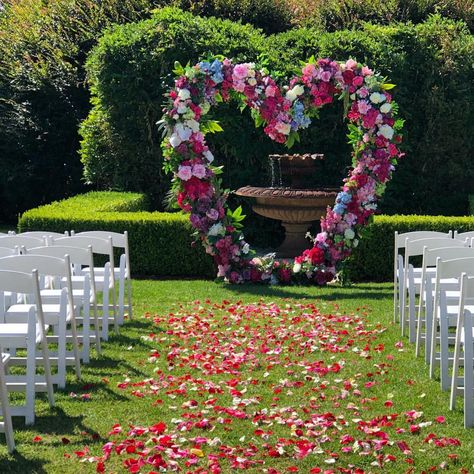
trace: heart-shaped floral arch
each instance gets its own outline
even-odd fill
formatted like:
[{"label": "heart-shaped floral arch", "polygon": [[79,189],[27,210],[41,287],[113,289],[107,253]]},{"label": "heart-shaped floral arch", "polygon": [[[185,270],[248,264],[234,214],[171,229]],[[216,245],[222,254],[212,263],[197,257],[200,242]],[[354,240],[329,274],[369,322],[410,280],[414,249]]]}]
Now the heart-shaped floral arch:
[{"label": "heart-shaped floral arch", "polygon": [[[164,129],[163,150],[165,171],[173,173],[172,190],[181,209],[190,214],[190,220],[196,235],[202,242],[207,252],[213,256],[218,268],[218,275],[234,283],[249,281],[270,281],[283,283],[305,280],[323,284],[333,279],[343,262],[358,244],[361,229],[376,210],[377,202],[392,174],[398,158],[402,156],[398,148],[403,121],[395,118],[398,108],[388,91],[393,87],[379,74],[351,59],[343,64],[330,59],[310,60],[302,69],[302,74],[292,78],[288,86],[281,89],[268,72],[252,63],[233,64],[231,60],[219,58],[184,67],[177,63],[175,86],[167,93],[168,101],[161,124]],[[333,208],[328,208],[326,216],[321,220],[321,231],[315,238],[313,248],[307,250],[293,262],[279,262],[271,258],[255,258],[243,236],[241,208],[231,212],[226,205],[228,191],[223,190],[218,176],[222,169],[212,165],[214,158],[205,141],[205,133],[222,131],[217,122],[203,119],[213,105],[235,98],[242,107],[248,106],[257,126],[264,125],[264,131],[272,140],[291,146],[298,138],[298,130],[307,128],[322,106],[338,98],[344,100],[349,132],[349,141],[353,148],[353,165]]]}]

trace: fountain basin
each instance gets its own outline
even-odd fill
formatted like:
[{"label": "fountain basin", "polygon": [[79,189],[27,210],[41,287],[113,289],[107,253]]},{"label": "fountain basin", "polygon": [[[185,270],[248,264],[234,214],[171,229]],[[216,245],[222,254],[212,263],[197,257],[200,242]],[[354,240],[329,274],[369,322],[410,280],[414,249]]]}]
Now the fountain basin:
[{"label": "fountain basin", "polygon": [[312,223],[320,219],[326,212],[327,206],[334,204],[335,198],[340,189],[334,188],[306,189],[295,189],[283,187],[260,187],[246,186],[237,190],[236,195],[256,199],[251,209],[258,214],[271,219],[280,220],[285,228],[285,240],[277,251],[277,257],[288,258],[298,256],[310,245],[305,235]]}]

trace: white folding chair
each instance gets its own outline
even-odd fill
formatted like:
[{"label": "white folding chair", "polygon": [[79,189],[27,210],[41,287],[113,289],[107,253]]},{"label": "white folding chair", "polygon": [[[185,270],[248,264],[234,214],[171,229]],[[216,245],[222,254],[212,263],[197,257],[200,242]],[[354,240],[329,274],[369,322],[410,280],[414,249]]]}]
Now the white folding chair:
[{"label": "white folding chair", "polygon": [[400,274],[406,270],[403,267],[403,257],[399,251],[405,248],[405,243],[407,238],[414,240],[425,238],[446,237],[450,238],[452,236],[452,232],[445,233],[433,231],[416,231],[399,234],[396,230],[394,236],[394,322],[397,322],[400,318],[400,303],[402,291],[403,278],[400,278]]},{"label": "white folding chair", "polygon": [[[102,317],[101,321],[102,327],[102,339],[108,341],[109,315],[112,308],[112,321],[114,325],[115,333],[118,334],[118,319],[116,307],[115,282],[114,272],[110,269],[114,269],[114,259],[112,238],[104,239],[88,236],[73,236],[69,237],[59,238],[53,240],[54,245],[60,245],[76,247],[85,249],[91,246],[94,254],[104,255],[108,256],[108,261],[105,263],[102,275],[95,275],[94,281],[96,288],[96,292],[101,292],[103,297],[102,304],[97,304],[97,309],[102,310]],[[73,278],[73,281],[83,282],[84,276],[82,273],[82,269],[78,269]],[[109,303],[112,298],[112,304]]]},{"label": "white folding chair", "polygon": [[9,235],[7,236],[0,237],[0,247],[7,248],[13,248],[17,247],[20,248],[25,247],[26,249],[43,245],[45,244],[44,239],[39,237],[26,236],[16,235]]},{"label": "white folding chair", "polygon": [[[91,338],[93,340],[97,353],[101,352],[98,316],[97,313],[97,306],[94,273],[92,245],[85,249],[78,247],[69,247],[56,245],[33,248],[28,251],[28,255],[42,255],[63,258],[67,255],[72,266],[76,266],[80,267],[86,265],[92,268],[90,275],[86,275],[82,280],[82,287],[72,289],[74,303],[77,308],[76,321],[79,325],[82,321],[82,333],[78,332],[78,338],[82,343],[81,359],[84,363],[88,363],[90,359],[90,350]],[[45,302],[57,301],[61,293],[61,289],[46,289],[42,291],[42,297]],[[91,321],[90,320],[91,304],[93,312],[95,335],[90,334]],[[83,316],[80,315],[81,308]]]},{"label": "white folding chair", "polygon": [[459,231],[454,231],[454,239],[465,240],[466,238],[471,239],[473,239],[474,237],[474,231],[470,231],[459,233],[457,232]]},{"label": "white folding chair", "polygon": [[29,231],[16,234],[16,235],[20,236],[24,236],[38,238],[40,238],[45,242],[50,244],[53,238],[58,238],[62,237],[69,236],[69,235],[68,231],[64,231],[63,233],[47,231],[43,231],[42,230],[38,231]]},{"label": "white folding chair", "polygon": [[[80,358],[75,316],[75,310],[72,293],[71,266],[67,255],[60,258],[38,255],[20,255],[0,258],[0,270],[19,271],[29,273],[35,268],[41,277],[52,277],[58,280],[65,277],[67,281],[67,287],[62,290],[58,302],[51,304],[44,302],[41,288],[40,293],[42,300],[42,312],[46,324],[57,331],[57,336],[47,336],[47,342],[54,342],[58,344],[58,350],[57,354],[50,353],[50,362],[57,364],[58,372],[52,376],[53,383],[57,384],[59,388],[65,388],[66,372],[66,365],[75,365],[77,380],[81,378],[80,365]],[[4,316],[5,322],[26,322],[28,315],[30,304],[24,303],[16,303],[7,308]],[[66,349],[66,332],[68,323],[70,325],[72,334],[73,356],[69,358]],[[24,358],[11,358],[11,364],[22,365]]]},{"label": "white folding chair", "polygon": [[[449,376],[449,366],[452,361],[451,355],[449,352],[449,327],[457,327],[458,305],[450,305],[446,296],[446,291],[443,287],[442,280],[453,278],[460,279],[461,274],[465,272],[469,274],[474,272],[474,257],[470,258],[466,258],[447,260],[442,260],[438,257],[436,268],[435,293],[434,298],[433,319],[430,323],[431,327],[430,365],[429,372],[431,379],[435,374],[435,369],[439,364],[440,368],[440,380],[442,390],[448,390],[450,381]],[[439,342],[440,348],[438,356],[436,350],[436,343],[438,335],[438,326],[439,328]]]},{"label": "white folding chair", "polygon": [[[423,251],[423,255],[420,293],[419,297],[417,322],[416,331],[416,357],[420,355],[423,339],[425,343],[425,361],[429,364],[431,345],[431,322],[433,318],[434,280],[436,268],[437,259],[448,260],[474,257],[474,249],[469,247],[455,247],[429,248],[426,245]],[[458,279],[448,279],[443,282],[443,286],[446,291],[446,297],[448,302],[455,301],[459,298]],[[425,326],[425,332],[423,332],[423,326]]]},{"label": "white folding chair", "polygon": [[[402,290],[400,303],[401,319],[401,327],[402,335],[404,335],[406,323],[408,320],[409,330],[409,341],[414,343],[416,339],[415,300],[420,291],[421,283],[421,268],[415,269],[410,263],[410,258],[417,256],[422,256],[424,247],[432,248],[447,247],[460,247],[467,246],[467,243],[444,236],[445,237],[434,237],[418,239],[413,240],[407,237],[405,241],[405,252],[403,268],[404,268],[404,279],[402,283]],[[407,308],[408,310],[408,318],[407,315]]]},{"label": "white folding chair", "polygon": [[0,258],[12,255],[14,255],[19,253],[19,249],[17,248],[8,248],[0,247]]},{"label": "white folding chair", "polygon": [[[130,255],[128,237],[128,233],[126,230],[123,234],[115,232],[103,231],[87,231],[79,233],[75,233],[71,230],[71,235],[76,236],[90,236],[105,239],[112,238],[112,243],[114,248],[119,248],[124,249],[124,253],[119,257],[119,267],[114,267],[114,278],[119,281],[118,301],[119,324],[123,324],[124,315],[126,309],[128,312],[129,318],[132,319],[132,299],[131,278]],[[103,267],[97,267],[95,270],[96,275],[101,275],[103,272]],[[125,304],[125,291],[127,294],[127,304]]]},{"label": "white folding chair", "polygon": [[[0,299],[5,291],[23,295],[28,295],[32,297],[32,303],[29,309],[27,323],[9,323],[1,322],[0,327],[0,347],[8,352],[21,348],[26,349],[26,375],[6,375],[7,390],[12,391],[26,392],[26,405],[10,407],[11,416],[23,416],[27,425],[34,423],[35,413],[35,391],[47,391],[49,403],[52,408],[54,404],[53,384],[51,376],[49,351],[47,346],[46,333],[47,327],[44,320],[40,291],[38,272],[35,270],[29,274],[20,272],[0,270]],[[42,359],[44,370],[44,376],[36,376],[36,345],[41,346]],[[0,301],[0,321],[4,321],[5,312],[3,302]]]},{"label": "white folding chair", "polygon": [[1,412],[3,420],[0,424],[0,431],[5,433],[8,451],[10,453],[15,450],[15,446],[12,422],[10,410],[9,399],[6,382],[6,377],[5,368],[10,358],[9,354],[0,352],[0,398]]},{"label": "white folding chair", "polygon": [[[456,398],[459,394],[463,394],[464,404],[464,425],[466,428],[474,426],[474,405],[473,401],[474,391],[474,326],[473,322],[474,316],[474,276],[463,273],[461,277],[460,295],[458,309],[458,316],[456,330],[453,367],[451,382],[450,410],[455,410]],[[464,370],[463,375],[459,378],[459,368],[461,364],[464,365]],[[461,358],[461,349],[464,353],[464,359]]]}]

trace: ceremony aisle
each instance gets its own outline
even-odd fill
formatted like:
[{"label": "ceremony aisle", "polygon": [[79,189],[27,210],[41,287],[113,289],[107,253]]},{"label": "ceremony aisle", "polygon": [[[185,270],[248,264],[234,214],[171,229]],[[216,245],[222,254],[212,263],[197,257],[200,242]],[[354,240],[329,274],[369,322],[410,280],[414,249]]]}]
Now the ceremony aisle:
[{"label": "ceremony aisle", "polygon": [[358,473],[473,472],[474,461],[472,432],[463,429],[461,406],[454,414],[448,411],[448,395],[440,391],[438,381],[430,381],[423,360],[415,358],[413,348],[399,336],[399,326],[392,323],[392,290],[388,284],[361,284],[348,288],[333,287],[321,288],[244,286],[234,287],[200,281],[134,281],[135,317],[104,345],[104,353],[84,369],[82,383],[76,383],[70,373],[66,390],[58,393],[56,408],[51,412],[42,397],[35,429],[25,428],[15,419],[18,453],[9,457],[3,444],[0,448],[1,472],[69,473],[96,472],[171,472],[180,468],[182,472],[245,472]]}]

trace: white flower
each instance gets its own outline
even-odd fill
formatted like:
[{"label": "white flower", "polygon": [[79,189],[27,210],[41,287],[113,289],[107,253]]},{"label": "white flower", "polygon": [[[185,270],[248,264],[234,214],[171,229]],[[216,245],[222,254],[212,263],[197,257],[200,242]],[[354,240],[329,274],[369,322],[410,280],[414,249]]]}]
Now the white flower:
[{"label": "white flower", "polygon": [[383,136],[387,139],[390,140],[393,138],[394,132],[393,128],[390,126],[386,124],[379,126],[379,128],[378,135],[382,135]]},{"label": "white flower", "polygon": [[286,95],[286,99],[290,100],[292,103],[295,99],[296,101],[296,98],[304,93],[304,87],[301,85],[295,85],[291,90],[287,91]]},{"label": "white flower", "polygon": [[180,103],[177,108],[177,113],[180,114],[185,114],[188,110],[188,108],[186,104],[182,103]]},{"label": "white flower", "polygon": [[291,130],[291,125],[289,124],[283,123],[279,123],[275,126],[275,130],[280,133],[286,135],[288,135],[289,134]]},{"label": "white flower", "polygon": [[345,230],[344,235],[345,239],[353,239],[355,236],[355,232],[351,229],[349,228]]},{"label": "white flower", "polygon": [[212,163],[214,159],[214,157],[211,151],[208,150],[203,152],[203,156],[206,158],[209,163]]},{"label": "white flower", "polygon": [[172,147],[175,148],[180,145],[182,141],[176,133],[173,133],[170,138],[169,142]]},{"label": "white flower", "polygon": [[299,273],[301,270],[301,264],[299,263],[295,263],[293,267],[293,273]]},{"label": "white flower", "polygon": [[377,92],[373,92],[370,96],[370,101],[375,104],[377,104],[383,102],[385,99],[385,95]]},{"label": "white flower", "polygon": [[175,125],[175,128],[174,133],[176,133],[182,141],[188,141],[191,136],[193,132],[191,128],[187,127],[183,124],[179,123]]},{"label": "white flower", "polygon": [[380,108],[380,112],[386,114],[390,111],[392,107],[390,103],[386,102]]},{"label": "white flower", "polygon": [[354,248],[358,246],[359,241],[358,239],[354,239],[352,245],[353,243],[353,246]]},{"label": "white flower", "polygon": [[209,230],[208,232],[208,236],[214,236],[223,235],[225,232],[225,230],[222,224],[221,223],[217,223],[213,225],[212,225]]},{"label": "white flower", "polygon": [[247,81],[250,86],[255,86],[257,83],[256,79],[252,77],[247,80]]},{"label": "white flower", "polygon": [[185,122],[186,126],[190,128],[193,132],[198,132],[200,127],[198,122],[196,120],[192,119],[190,120],[188,120]]},{"label": "white flower", "polygon": [[246,254],[249,252],[250,247],[248,243],[245,243],[243,247],[242,246],[242,251],[245,255]]},{"label": "white flower", "polygon": [[191,95],[189,90],[187,89],[180,89],[178,93],[178,96],[181,101],[186,101],[184,100],[190,99]]}]

